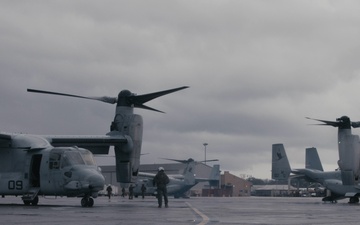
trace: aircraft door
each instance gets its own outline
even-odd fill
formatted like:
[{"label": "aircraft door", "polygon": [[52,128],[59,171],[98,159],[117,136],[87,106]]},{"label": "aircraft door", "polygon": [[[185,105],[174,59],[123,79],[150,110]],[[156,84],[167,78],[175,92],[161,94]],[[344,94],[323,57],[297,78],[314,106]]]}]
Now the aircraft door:
[{"label": "aircraft door", "polygon": [[63,182],[60,164],[61,164],[62,151],[58,149],[54,149],[50,151],[48,163],[46,164],[45,165],[44,170],[48,171],[46,172],[48,173],[44,173],[45,177],[44,184],[42,184],[42,191],[57,195],[61,195],[63,191]]},{"label": "aircraft door", "polygon": [[40,169],[42,157],[42,154],[34,154],[31,159],[30,169],[29,174],[29,181],[30,187],[40,187]]}]

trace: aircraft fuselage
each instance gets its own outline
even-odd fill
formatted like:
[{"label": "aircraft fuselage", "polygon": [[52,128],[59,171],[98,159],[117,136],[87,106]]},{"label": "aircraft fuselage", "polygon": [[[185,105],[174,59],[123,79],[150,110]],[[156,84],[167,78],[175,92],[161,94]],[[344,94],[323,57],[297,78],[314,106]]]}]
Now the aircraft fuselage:
[{"label": "aircraft fuselage", "polygon": [[[102,190],[105,182],[100,170],[96,165],[91,152],[83,148],[71,147],[54,147],[47,143],[46,139],[40,136],[17,134],[12,137],[12,142],[9,147],[1,145],[0,152],[0,195],[22,195],[25,204],[30,203],[38,203],[33,201],[38,195],[63,196],[73,197],[80,196],[97,197],[98,191]],[[43,147],[31,148],[31,145]]]}]

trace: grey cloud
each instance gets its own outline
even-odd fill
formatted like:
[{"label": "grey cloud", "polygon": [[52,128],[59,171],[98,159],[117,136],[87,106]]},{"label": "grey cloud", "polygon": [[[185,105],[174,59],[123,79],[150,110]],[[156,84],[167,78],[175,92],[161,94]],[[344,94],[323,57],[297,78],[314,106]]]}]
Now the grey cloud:
[{"label": "grey cloud", "polygon": [[145,124],[143,152],[151,153],[142,158],[143,163],[154,162],[161,157],[203,158],[203,142],[209,142],[209,156],[221,159],[222,170],[230,170],[236,174],[247,173],[264,178],[270,177],[270,156],[271,144],[283,142],[294,165],[303,165],[305,147],[316,146],[325,165],[332,169],[337,165],[336,129],[309,126],[305,116],[331,120],[343,115],[348,115],[356,121],[360,118],[358,108],[359,65],[357,61],[359,54],[359,3],[355,1],[252,1],[101,1],[58,1],[52,2],[34,1],[30,3],[6,1],[0,3],[0,65],[1,69],[0,96],[0,131],[36,133],[67,134],[102,134],[107,132],[115,110],[113,106],[96,102],[26,93],[26,88],[35,88],[89,96],[116,96],[123,88],[141,94],[187,85],[191,88],[152,101],[147,105],[167,112],[163,114],[135,109],[136,113],[143,115]]}]

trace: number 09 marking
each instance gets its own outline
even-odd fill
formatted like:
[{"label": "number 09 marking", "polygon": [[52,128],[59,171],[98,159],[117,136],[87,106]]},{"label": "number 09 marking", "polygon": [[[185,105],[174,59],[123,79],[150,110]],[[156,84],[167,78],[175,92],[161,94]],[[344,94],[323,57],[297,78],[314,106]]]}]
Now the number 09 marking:
[{"label": "number 09 marking", "polygon": [[18,181],[10,180],[9,179],[8,185],[8,189],[11,190],[22,190],[23,188],[23,184],[22,180],[16,180]]}]

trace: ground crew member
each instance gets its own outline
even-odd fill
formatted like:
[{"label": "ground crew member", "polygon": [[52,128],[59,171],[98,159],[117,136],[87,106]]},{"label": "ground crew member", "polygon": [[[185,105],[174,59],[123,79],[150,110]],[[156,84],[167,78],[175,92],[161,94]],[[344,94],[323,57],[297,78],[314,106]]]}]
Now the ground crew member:
[{"label": "ground crew member", "polygon": [[129,189],[129,199],[133,199],[133,192],[134,186],[131,185],[133,184],[130,184]]},{"label": "ground crew member", "polygon": [[112,188],[110,184],[109,184],[106,190],[108,194],[108,197],[109,201],[110,201],[112,193]]},{"label": "ground crew member", "polygon": [[165,174],[163,166],[158,168],[158,172],[156,175],[153,180],[153,185],[157,187],[157,191],[158,207],[161,208],[162,206],[162,196],[164,196],[164,201],[166,209],[168,206],[167,188],[166,186],[169,182],[169,177]]},{"label": "ground crew member", "polygon": [[144,184],[143,183],[141,187],[142,199],[144,199],[146,190],[146,188]]},{"label": "ground crew member", "polygon": [[126,188],[122,187],[122,195],[121,195],[124,199],[125,195],[125,189]]}]

